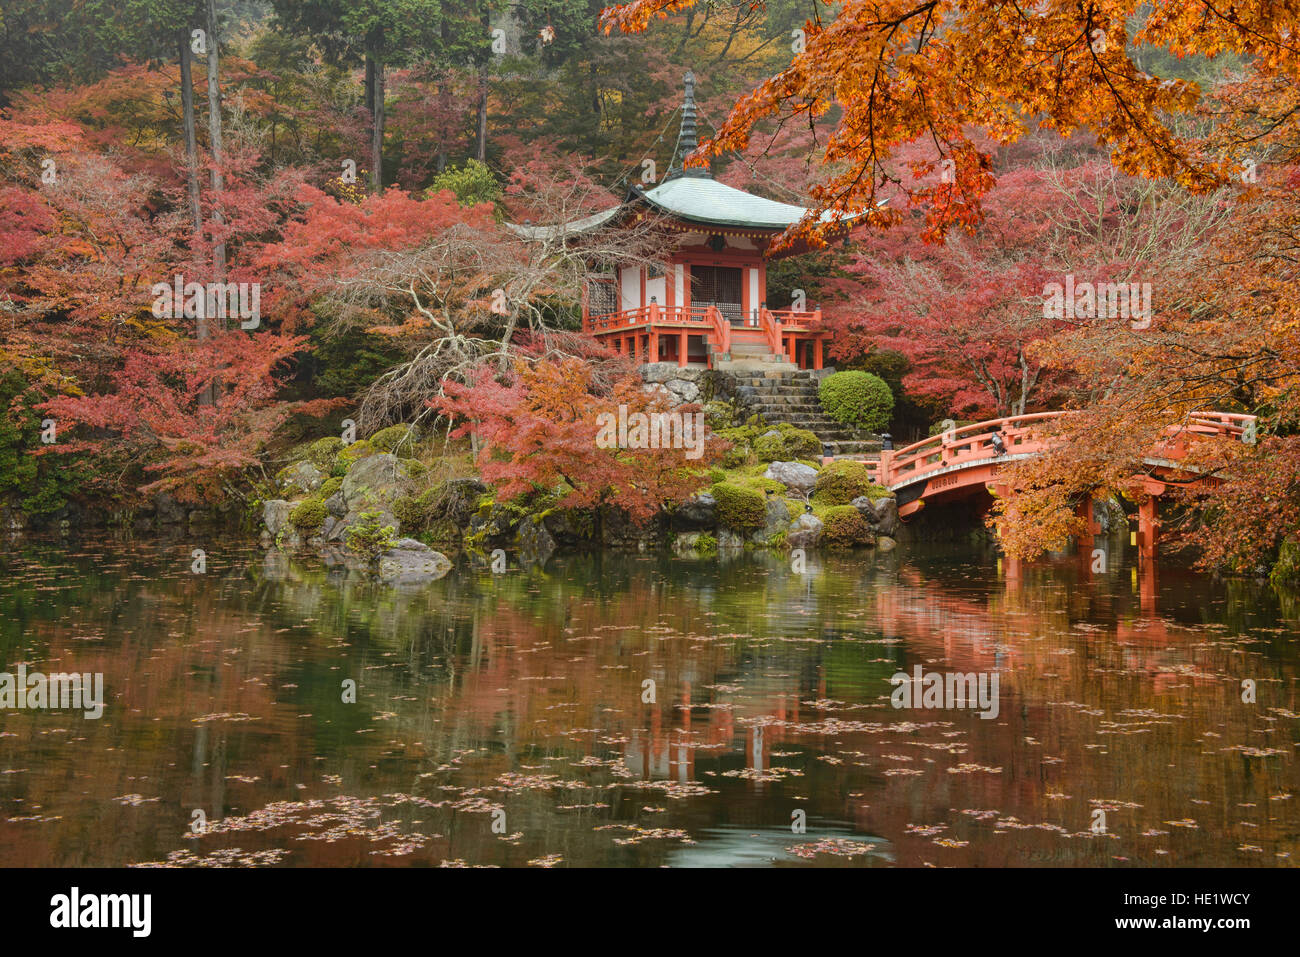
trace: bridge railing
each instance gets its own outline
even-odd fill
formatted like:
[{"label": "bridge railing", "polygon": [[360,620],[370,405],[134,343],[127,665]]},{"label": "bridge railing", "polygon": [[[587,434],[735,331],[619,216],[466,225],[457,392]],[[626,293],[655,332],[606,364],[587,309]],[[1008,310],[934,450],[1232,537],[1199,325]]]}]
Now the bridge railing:
[{"label": "bridge railing", "polygon": [[992,440],[995,433],[1000,432],[1005,443],[1004,454],[1009,455],[1041,451],[1047,443],[1040,430],[1036,436],[1034,427],[1069,414],[1065,412],[1031,414],[981,422],[948,431],[894,451],[882,451],[878,480],[887,487],[955,467],[996,457]]},{"label": "bridge railing", "polygon": [[[999,457],[992,440],[995,433],[1001,433],[1004,443],[1002,457],[1043,452],[1052,440],[1051,431],[1042,427],[1074,412],[1047,412],[984,421],[948,431],[894,451],[882,451],[879,465],[875,472],[876,481],[888,487],[917,480],[950,469]],[[1189,442],[1197,436],[1220,435],[1241,441],[1249,429],[1253,430],[1254,416],[1235,413],[1193,412],[1185,424],[1168,427],[1166,438],[1152,452],[1177,458],[1186,453]]]}]

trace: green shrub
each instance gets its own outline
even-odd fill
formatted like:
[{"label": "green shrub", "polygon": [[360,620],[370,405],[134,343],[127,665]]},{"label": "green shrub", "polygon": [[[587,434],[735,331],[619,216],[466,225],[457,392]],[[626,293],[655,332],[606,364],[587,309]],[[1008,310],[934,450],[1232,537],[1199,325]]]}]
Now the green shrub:
[{"label": "green shrub", "polygon": [[855,507],[844,505],[828,509],[824,515],[823,541],[828,547],[839,548],[848,548],[875,543],[874,535],[868,522]]},{"label": "green shrub", "polygon": [[370,437],[369,442],[374,448],[384,452],[398,453],[400,448],[401,454],[409,456],[418,438],[418,432],[412,427],[405,424],[397,424],[378,431]]},{"label": "green shrub", "polygon": [[297,529],[304,531],[314,531],[323,525],[328,513],[322,499],[318,497],[310,497],[300,502],[290,511],[289,520]]},{"label": "green shrub", "polygon": [[696,539],[694,545],[694,550],[699,554],[703,556],[718,554],[718,542],[715,536],[705,534],[700,534]]},{"label": "green shrub", "polygon": [[452,190],[461,206],[471,206],[481,203],[497,203],[503,196],[502,188],[491,168],[483,163],[471,158],[460,167],[450,166],[435,176],[425,195],[431,197],[445,190]]},{"label": "green shrub", "polygon": [[324,481],[321,486],[318,493],[322,500],[328,500],[341,489],[343,478],[338,476],[332,476]]},{"label": "green shrub", "polygon": [[819,459],[821,455],[821,444],[816,435],[810,431],[798,428],[790,423],[780,423],[754,438],[752,446],[758,462],[789,461],[804,459]]},{"label": "green shrub", "polygon": [[857,497],[869,494],[879,489],[871,480],[869,471],[864,463],[851,460],[839,460],[829,463],[821,469],[815,481],[813,495],[819,503],[835,506],[846,506]]},{"label": "green shrub", "polygon": [[754,442],[766,429],[753,425],[747,425],[717,430],[714,434],[733,445],[723,454],[723,466],[727,468],[735,468],[748,464],[753,453],[752,448]]},{"label": "green shrub", "polygon": [[822,453],[822,445],[819,439],[812,431],[799,428],[789,423],[781,423],[776,427],[782,432],[785,442],[789,460],[807,459],[820,460]]},{"label": "green shrub", "polygon": [[831,374],[822,380],[819,389],[819,397],[823,410],[837,421],[843,424],[879,432],[888,425],[894,407],[894,397],[885,381],[874,374],[858,371],[846,371]]},{"label": "green shrub", "polygon": [[317,440],[308,447],[306,458],[313,465],[328,475],[332,470],[338,454],[344,448],[344,444],[339,437],[326,437]]},{"label": "green shrub", "polygon": [[757,491],[727,482],[720,482],[711,487],[711,493],[715,499],[718,521],[721,526],[731,529],[761,528],[766,523],[766,504],[764,495]]},{"label": "green shrub", "polygon": [[347,529],[346,534],[347,545],[353,552],[372,563],[382,554],[391,548],[394,541],[395,529],[392,525],[381,526],[382,512],[361,512],[358,522]]}]

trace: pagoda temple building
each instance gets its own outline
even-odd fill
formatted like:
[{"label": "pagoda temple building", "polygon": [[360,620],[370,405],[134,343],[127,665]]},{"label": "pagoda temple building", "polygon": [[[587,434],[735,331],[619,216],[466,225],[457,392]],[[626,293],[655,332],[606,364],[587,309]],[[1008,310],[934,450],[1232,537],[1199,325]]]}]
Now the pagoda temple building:
[{"label": "pagoda temple building", "polygon": [[[651,216],[669,234],[677,235],[664,267],[649,264],[617,266],[589,281],[583,303],[583,329],[615,350],[642,362],[666,362],[724,368],[771,362],[777,367],[821,370],[830,333],[822,330],[820,309],[773,308],[767,298],[767,262],[808,250],[801,241],[780,250],[771,250],[772,240],[809,216],[807,208],[778,202],[719,183],[705,166],[686,167],[682,160],[698,147],[693,74],[686,75],[678,148],[665,178],[649,190],[633,185],[622,203],[562,228],[576,234]],[[526,236],[545,227],[514,227]]]}]

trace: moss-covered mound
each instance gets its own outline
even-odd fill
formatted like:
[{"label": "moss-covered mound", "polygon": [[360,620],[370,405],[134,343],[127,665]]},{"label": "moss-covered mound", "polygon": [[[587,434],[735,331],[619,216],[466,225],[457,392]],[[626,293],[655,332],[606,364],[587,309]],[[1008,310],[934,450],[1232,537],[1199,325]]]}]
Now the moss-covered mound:
[{"label": "moss-covered mound", "polygon": [[846,505],[829,508],[824,515],[823,542],[830,548],[849,548],[866,545],[873,545],[875,541],[874,535],[868,522],[856,508]]},{"label": "moss-covered mound", "polygon": [[757,528],[763,527],[766,521],[766,502],[763,494],[753,489],[722,481],[712,486],[711,491],[716,503],[716,512],[720,526],[735,530]]},{"label": "moss-covered mound", "polygon": [[861,462],[850,460],[837,460],[826,465],[818,475],[814,487],[813,496],[821,504],[835,506],[846,505],[859,496],[883,493],[883,489],[873,483],[866,465]]},{"label": "moss-covered mound", "polygon": [[300,531],[307,532],[315,531],[323,525],[328,513],[321,497],[313,496],[303,500],[293,507],[289,515],[289,522]]},{"label": "moss-covered mound", "polygon": [[418,433],[414,427],[404,424],[397,424],[378,431],[370,437],[369,442],[376,449],[383,452],[389,452],[402,457],[409,457],[414,454],[415,444],[418,439]]}]

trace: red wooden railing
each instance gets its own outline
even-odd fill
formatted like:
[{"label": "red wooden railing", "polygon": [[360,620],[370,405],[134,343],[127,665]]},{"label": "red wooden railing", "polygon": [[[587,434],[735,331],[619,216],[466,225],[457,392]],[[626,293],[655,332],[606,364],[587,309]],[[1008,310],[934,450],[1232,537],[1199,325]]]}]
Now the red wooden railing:
[{"label": "red wooden railing", "polygon": [[[1074,412],[1049,412],[1010,417],[977,423],[937,435],[894,451],[882,451],[879,464],[873,470],[879,483],[891,488],[923,479],[942,471],[1004,457],[1040,453],[1050,445],[1055,437],[1043,425]],[[1185,425],[1171,426],[1166,437],[1149,452],[1151,456],[1176,460],[1185,456],[1191,438],[1203,435],[1221,435],[1240,440],[1255,416],[1233,413],[1195,412]],[[1001,432],[1005,449],[1000,457],[994,448],[991,440],[995,432]]]},{"label": "red wooden railing", "polygon": [[715,306],[708,306],[705,314],[712,325],[713,338],[712,342],[717,352],[724,353],[729,353],[731,348],[731,323]]},{"label": "red wooden railing", "polygon": [[760,307],[758,316],[760,327],[765,335],[770,352],[777,355],[783,354],[782,332],[780,322],[772,312],[765,307]]}]

